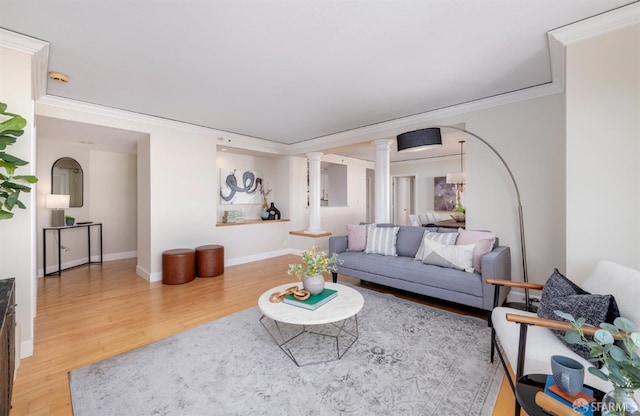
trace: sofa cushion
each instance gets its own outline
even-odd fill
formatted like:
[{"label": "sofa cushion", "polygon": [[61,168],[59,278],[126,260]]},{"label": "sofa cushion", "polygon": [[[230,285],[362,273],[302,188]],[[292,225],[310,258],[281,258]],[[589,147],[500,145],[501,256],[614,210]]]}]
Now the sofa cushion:
[{"label": "sofa cushion", "polygon": [[423,261],[425,252],[424,243],[425,239],[438,242],[442,244],[449,245],[455,244],[458,237],[458,233],[442,233],[438,232],[424,231],[422,238],[420,242],[420,246],[415,254],[414,260]]},{"label": "sofa cushion", "polygon": [[476,271],[481,271],[481,261],[482,257],[493,249],[496,238],[496,234],[484,231],[473,231],[460,228],[458,230],[458,237],[456,244],[460,245],[475,244],[473,256],[473,266]]},{"label": "sofa cushion", "polygon": [[400,227],[379,227],[375,225],[369,225],[367,229],[367,239],[365,251],[367,253],[380,254],[390,256],[397,256],[396,246],[397,236]]},{"label": "sofa cushion", "polygon": [[465,271],[472,274],[474,270],[472,264],[474,245],[448,245],[426,238],[423,240],[424,254],[422,262],[426,264],[431,264],[443,267],[447,267]]},{"label": "sofa cushion", "polygon": [[[554,313],[555,309],[570,314],[577,318],[582,317],[586,319],[587,324],[596,326],[603,322],[612,323],[615,318],[620,316],[615,298],[611,295],[591,294],[582,289],[555,269],[553,273],[547,281],[542,291],[541,300],[538,310],[538,316],[548,319],[563,320]],[[586,359],[590,358],[590,354],[587,348],[578,344],[567,344],[572,351]],[[564,341],[564,331],[554,331],[557,337]]]},{"label": "sofa cushion", "polygon": [[414,257],[420,245],[424,231],[424,227],[401,226],[398,232],[396,246],[397,256]]},{"label": "sofa cushion", "polygon": [[365,225],[347,225],[347,232],[348,242],[347,251],[364,251],[366,247],[366,240],[367,230]]}]

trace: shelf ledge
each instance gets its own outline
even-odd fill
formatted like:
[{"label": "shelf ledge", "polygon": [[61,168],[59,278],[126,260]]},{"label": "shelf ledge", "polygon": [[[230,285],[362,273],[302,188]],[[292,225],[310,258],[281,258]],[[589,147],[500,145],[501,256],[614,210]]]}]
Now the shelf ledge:
[{"label": "shelf ledge", "polygon": [[231,223],[216,223],[216,227],[229,226],[247,225],[254,224],[279,223],[277,222],[288,222],[291,220],[289,219],[282,219],[278,220],[248,220],[239,222]]}]

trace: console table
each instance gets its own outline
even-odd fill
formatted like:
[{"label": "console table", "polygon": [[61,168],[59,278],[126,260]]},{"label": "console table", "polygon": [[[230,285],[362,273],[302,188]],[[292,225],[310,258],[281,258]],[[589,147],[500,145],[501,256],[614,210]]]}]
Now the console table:
[{"label": "console table", "polygon": [[[89,264],[102,264],[103,262],[102,223],[95,223],[82,224],[77,224],[72,226],[50,227],[43,228],[43,268],[44,276],[49,276],[54,275],[61,276],[61,271]],[[87,232],[87,262],[63,269],[62,268],[61,248],[62,244],[61,239],[63,230],[86,228]],[[58,269],[56,272],[46,273],[46,269],[47,237],[48,231],[52,231],[57,232],[58,264]],[[91,227],[98,227],[100,254],[100,261],[91,261]]]}]

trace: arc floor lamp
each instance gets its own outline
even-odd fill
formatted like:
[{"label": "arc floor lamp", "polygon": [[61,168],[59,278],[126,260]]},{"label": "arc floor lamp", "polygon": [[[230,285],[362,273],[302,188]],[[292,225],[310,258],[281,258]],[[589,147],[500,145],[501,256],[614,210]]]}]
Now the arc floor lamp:
[{"label": "arc floor lamp", "polygon": [[[477,139],[486,146],[499,158],[509,175],[516,192],[518,212],[521,253],[523,268],[523,281],[528,284],[528,275],[523,214],[520,192],[515,178],[511,170],[505,160],[495,148],[483,138],[474,133],[462,128],[442,125],[444,126],[434,126],[427,128],[404,133],[397,136],[397,148],[398,152],[409,150],[416,150],[418,148],[442,144],[441,135],[441,129],[446,128],[460,131]],[[524,308],[529,311],[531,307],[529,289],[525,287],[525,301]]]}]

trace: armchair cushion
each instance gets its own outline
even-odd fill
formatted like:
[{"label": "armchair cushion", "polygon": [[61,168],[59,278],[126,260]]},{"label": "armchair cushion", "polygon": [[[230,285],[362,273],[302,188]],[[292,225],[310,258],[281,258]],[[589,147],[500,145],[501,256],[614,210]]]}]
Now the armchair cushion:
[{"label": "armchair cushion", "polygon": [[[563,320],[553,312],[559,310],[572,315],[576,318],[582,317],[586,319],[586,324],[597,326],[604,322],[613,323],[614,319],[620,315],[615,298],[611,295],[590,294],[572,282],[556,269],[547,281],[542,291],[541,300],[538,310],[538,317],[557,320]],[[566,344],[572,351],[586,359],[591,358],[588,349],[583,346],[575,344]],[[564,342],[564,331],[553,331],[557,337]]]}]

